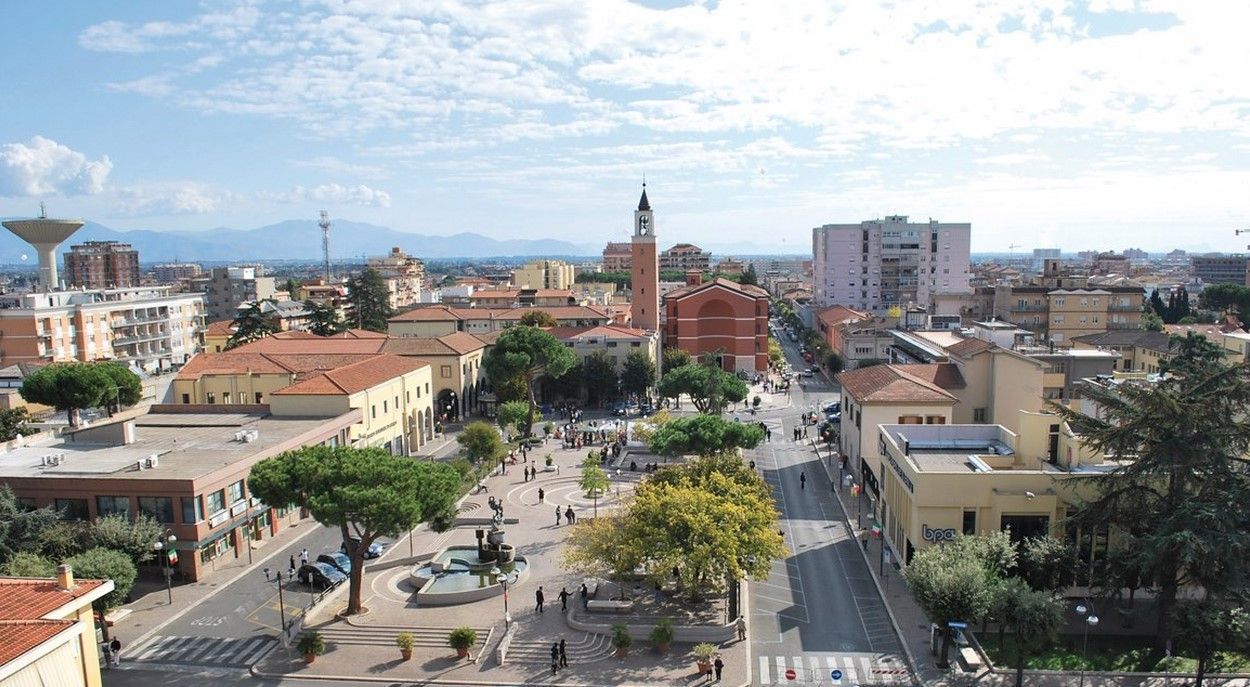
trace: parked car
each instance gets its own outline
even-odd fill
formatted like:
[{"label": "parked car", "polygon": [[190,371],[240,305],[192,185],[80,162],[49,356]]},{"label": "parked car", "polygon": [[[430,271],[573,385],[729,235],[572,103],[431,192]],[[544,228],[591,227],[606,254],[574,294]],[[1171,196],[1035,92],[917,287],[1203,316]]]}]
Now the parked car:
[{"label": "parked car", "polygon": [[623,416],[627,415],[628,410],[629,406],[625,401],[619,401],[614,404],[613,409],[613,413],[618,416]]},{"label": "parked car", "polygon": [[655,410],[651,403],[647,402],[640,405],[638,411],[640,417],[648,417],[653,414]]},{"label": "parked car", "polygon": [[336,568],[326,563],[318,562],[301,566],[297,572],[297,578],[301,583],[323,589],[330,589],[345,581],[347,577]]},{"label": "parked car", "polygon": [[[369,547],[364,556],[365,559],[375,559],[381,556],[384,550],[383,545],[377,542],[373,542]],[[340,552],[350,555],[346,541],[341,547]],[[359,544],[360,540],[354,536],[349,539],[353,545]]]},{"label": "parked car", "polygon": [[316,562],[328,564],[333,567],[345,575],[350,575],[352,567],[350,558],[345,553],[339,552],[325,553],[318,556]]},{"label": "parked car", "polygon": [[800,374],[804,377],[813,377],[814,373],[812,368],[807,368],[809,369],[802,370]]},{"label": "parked car", "polygon": [[825,413],[835,413],[840,412],[840,401],[834,401],[825,405],[822,409]]}]

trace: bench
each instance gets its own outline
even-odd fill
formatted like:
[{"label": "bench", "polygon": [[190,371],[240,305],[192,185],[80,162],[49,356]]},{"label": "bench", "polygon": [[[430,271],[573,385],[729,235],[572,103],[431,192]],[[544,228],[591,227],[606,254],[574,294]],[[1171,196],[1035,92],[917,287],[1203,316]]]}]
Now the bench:
[{"label": "bench", "polygon": [[620,613],[625,613],[631,611],[633,606],[633,602],[629,600],[602,600],[594,599],[588,601],[587,606],[588,611],[593,612]]},{"label": "bench", "polygon": [[964,647],[959,650],[959,654],[961,661],[965,664],[967,672],[974,672],[984,667],[980,655],[976,650],[970,647]]}]

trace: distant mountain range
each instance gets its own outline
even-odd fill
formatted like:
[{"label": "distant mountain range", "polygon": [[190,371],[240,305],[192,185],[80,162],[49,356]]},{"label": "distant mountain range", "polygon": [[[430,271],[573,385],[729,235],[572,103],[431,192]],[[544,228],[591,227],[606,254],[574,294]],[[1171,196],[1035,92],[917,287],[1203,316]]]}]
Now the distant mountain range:
[{"label": "distant mountain range", "polygon": [[[321,231],[314,220],[289,220],[250,230],[224,228],[202,231],[116,230],[90,221],[62,245],[58,252],[65,253],[71,244],[91,240],[115,240],[129,243],[137,249],[143,262],[183,261],[314,260],[321,259]],[[387,227],[345,220],[334,220],[330,238],[332,261],[359,260],[362,255],[380,255],[397,246],[409,254],[422,258],[478,258],[502,256],[586,256],[600,254],[603,245],[581,245],[554,239],[496,239],[470,232],[447,236],[427,235],[396,231]],[[23,254],[28,255],[27,264],[34,264],[36,258],[33,250],[12,233],[0,229],[0,263],[19,264]]]}]

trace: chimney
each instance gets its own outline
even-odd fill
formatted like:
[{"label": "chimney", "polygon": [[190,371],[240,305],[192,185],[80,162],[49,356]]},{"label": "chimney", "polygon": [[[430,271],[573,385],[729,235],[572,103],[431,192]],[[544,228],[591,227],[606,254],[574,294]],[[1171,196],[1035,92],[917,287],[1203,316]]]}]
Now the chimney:
[{"label": "chimney", "polygon": [[71,591],[75,586],[73,572],[71,566],[67,564],[59,564],[56,570],[56,578],[57,586],[60,590],[67,591]]},{"label": "chimney", "polygon": [[685,272],[685,280],[687,286],[697,286],[703,284],[703,274],[701,270],[695,269],[690,269]]}]

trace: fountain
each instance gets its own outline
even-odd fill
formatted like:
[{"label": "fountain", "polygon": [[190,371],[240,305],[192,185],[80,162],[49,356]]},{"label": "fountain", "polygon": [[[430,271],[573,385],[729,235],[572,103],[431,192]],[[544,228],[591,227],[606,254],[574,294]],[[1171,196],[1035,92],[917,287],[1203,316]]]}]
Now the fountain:
[{"label": "fountain", "polygon": [[409,576],[418,590],[414,596],[418,605],[439,606],[466,603],[504,594],[504,581],[509,585],[516,584],[527,571],[529,565],[523,556],[517,556],[514,547],[505,541],[505,532],[500,525],[502,521],[502,504],[491,500],[497,522],[488,530],[476,529],[477,546],[452,546],[442,549],[427,563],[414,568]]}]

